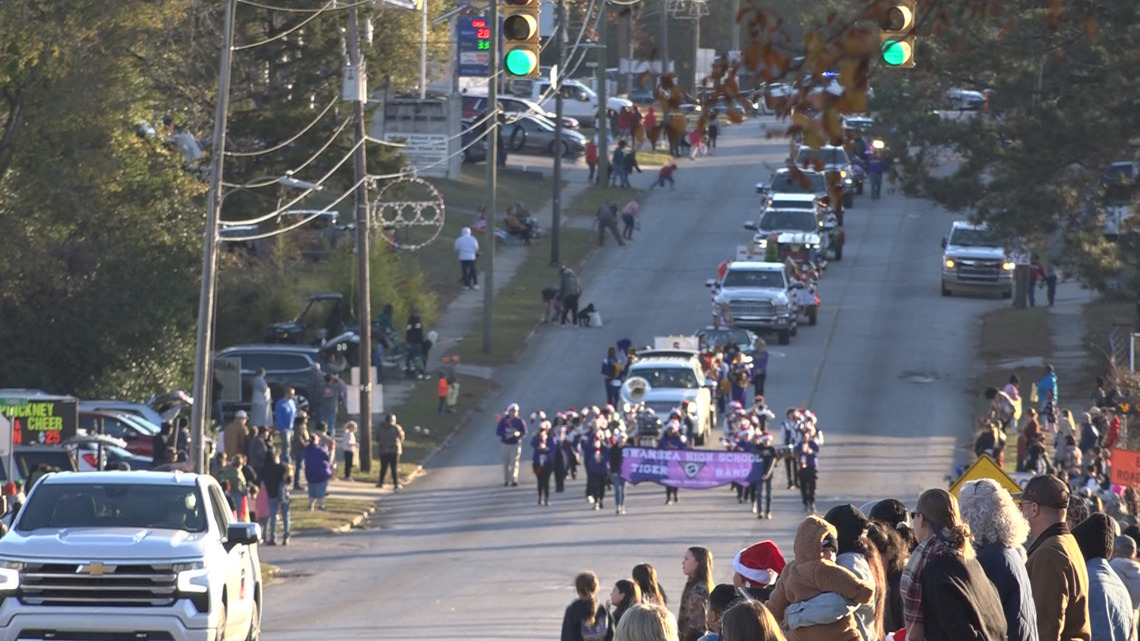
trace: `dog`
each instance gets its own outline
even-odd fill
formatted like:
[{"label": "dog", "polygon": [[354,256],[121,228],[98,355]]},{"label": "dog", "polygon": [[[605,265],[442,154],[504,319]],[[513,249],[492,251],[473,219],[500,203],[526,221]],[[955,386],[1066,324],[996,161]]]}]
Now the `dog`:
[{"label": "dog", "polygon": [[596,311],[595,305],[591,303],[577,313],[577,321],[579,325],[586,327],[592,326],[592,316]]}]

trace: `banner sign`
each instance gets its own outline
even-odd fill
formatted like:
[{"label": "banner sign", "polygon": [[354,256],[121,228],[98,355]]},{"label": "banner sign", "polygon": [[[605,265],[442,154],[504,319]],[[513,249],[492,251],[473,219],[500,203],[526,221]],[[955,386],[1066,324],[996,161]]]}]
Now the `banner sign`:
[{"label": "banner sign", "polygon": [[1111,483],[1127,487],[1140,488],[1140,452],[1133,451],[1117,448],[1112,449]]},{"label": "banner sign", "polygon": [[76,435],[78,420],[77,399],[65,397],[34,398],[15,399],[9,398],[0,399],[0,413],[11,421],[12,445],[58,445]]},{"label": "banner sign", "polygon": [[763,473],[762,458],[746,452],[734,452],[703,450],[664,450],[632,447],[624,450],[621,476],[633,484],[648,481],[671,487],[683,489],[706,489],[736,482],[747,485],[760,480]]}]

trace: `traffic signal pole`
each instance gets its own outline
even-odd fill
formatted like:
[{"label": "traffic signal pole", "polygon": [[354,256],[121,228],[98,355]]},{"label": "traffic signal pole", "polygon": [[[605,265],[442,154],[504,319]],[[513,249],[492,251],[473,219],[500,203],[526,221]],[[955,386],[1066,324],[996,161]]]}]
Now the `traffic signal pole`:
[{"label": "traffic signal pole", "polygon": [[561,191],[562,187],[562,162],[561,143],[563,135],[563,116],[564,106],[562,90],[562,81],[564,73],[565,57],[564,39],[565,35],[565,6],[563,0],[558,0],[556,18],[556,30],[555,34],[557,51],[557,76],[554,83],[556,110],[556,150],[554,155],[552,197],[552,216],[550,258],[550,264],[555,265],[560,264]]},{"label": "traffic signal pole", "polygon": [[598,136],[598,173],[599,183],[604,179],[609,186],[609,167],[608,120],[606,84],[606,65],[608,58],[606,54],[607,32],[607,14],[606,0],[602,0],[599,4],[598,47],[598,57],[596,73],[597,85],[598,109],[595,126]]},{"label": "traffic signal pole", "polygon": [[499,47],[500,35],[499,14],[497,0],[489,2],[490,52],[488,67],[488,106],[489,116],[487,121],[486,186],[486,211],[484,237],[486,260],[484,264],[484,296],[482,352],[490,354],[492,347],[492,327],[493,321],[496,205],[496,193],[498,154],[498,125]]}]

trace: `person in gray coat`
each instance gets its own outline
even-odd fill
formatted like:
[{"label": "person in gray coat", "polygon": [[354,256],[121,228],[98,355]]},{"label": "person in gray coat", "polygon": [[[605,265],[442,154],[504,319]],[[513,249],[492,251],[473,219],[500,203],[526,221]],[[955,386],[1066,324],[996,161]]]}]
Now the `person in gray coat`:
[{"label": "person in gray coat", "polygon": [[608,202],[599,209],[597,213],[598,242],[599,246],[604,246],[605,236],[607,229],[612,234],[616,242],[621,246],[625,245],[618,228],[618,208],[616,204],[612,202]]},{"label": "person in gray coat", "polygon": [[578,304],[582,289],[577,275],[570,269],[563,264],[560,268],[560,280],[559,297],[561,301],[561,325],[565,325],[569,314],[574,325],[578,325]]}]

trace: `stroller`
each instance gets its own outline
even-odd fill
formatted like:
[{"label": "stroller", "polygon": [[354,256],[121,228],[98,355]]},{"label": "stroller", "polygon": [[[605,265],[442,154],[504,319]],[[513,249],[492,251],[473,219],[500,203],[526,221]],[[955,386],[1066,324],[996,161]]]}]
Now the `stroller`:
[{"label": "stroller", "polygon": [[561,301],[559,295],[559,288],[552,286],[548,286],[541,289],[542,299],[546,306],[543,322],[548,323],[558,322],[561,317]]}]

